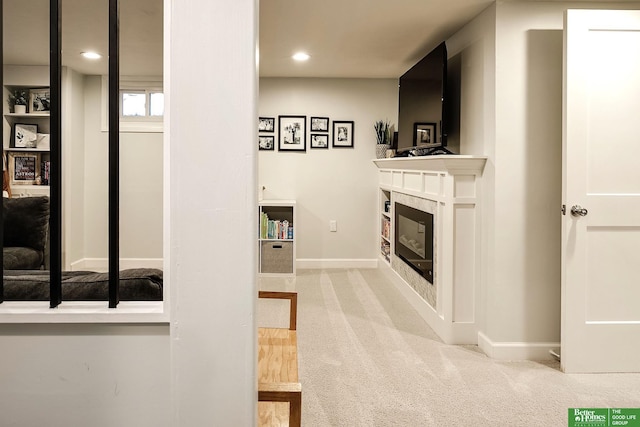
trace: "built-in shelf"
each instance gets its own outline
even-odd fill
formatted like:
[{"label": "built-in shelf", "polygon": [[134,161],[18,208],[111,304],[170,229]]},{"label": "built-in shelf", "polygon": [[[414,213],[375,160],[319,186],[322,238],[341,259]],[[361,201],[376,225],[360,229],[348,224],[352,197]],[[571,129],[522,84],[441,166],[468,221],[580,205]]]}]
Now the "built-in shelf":
[{"label": "built-in shelf", "polygon": [[[487,160],[487,156],[446,155],[404,158],[373,159],[378,169],[378,217],[380,222],[377,241],[380,245],[381,260],[395,272],[400,290],[414,306],[435,332],[448,344],[478,344],[478,338],[476,301],[479,294],[480,268],[482,261],[482,251],[479,243],[481,234],[481,205],[482,176]],[[434,213],[434,279],[431,284],[403,262],[395,253],[395,206],[396,202]]]}]

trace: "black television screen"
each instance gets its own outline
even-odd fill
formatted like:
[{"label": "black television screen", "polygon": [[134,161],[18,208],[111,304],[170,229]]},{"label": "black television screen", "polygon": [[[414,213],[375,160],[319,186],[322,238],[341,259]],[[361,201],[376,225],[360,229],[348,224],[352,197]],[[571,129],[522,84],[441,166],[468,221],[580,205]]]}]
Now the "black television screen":
[{"label": "black television screen", "polygon": [[444,115],[446,98],[447,78],[447,51],[444,41],[434,49],[399,78],[398,150],[404,149],[415,146],[422,147],[443,147],[447,145],[447,125]]}]

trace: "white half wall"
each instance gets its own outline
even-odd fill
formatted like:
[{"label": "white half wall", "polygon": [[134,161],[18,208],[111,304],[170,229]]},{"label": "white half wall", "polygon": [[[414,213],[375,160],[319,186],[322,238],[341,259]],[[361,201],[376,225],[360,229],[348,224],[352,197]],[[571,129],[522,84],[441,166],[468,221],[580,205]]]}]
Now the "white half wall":
[{"label": "white half wall", "polygon": [[3,350],[0,366],[0,409],[3,426],[47,426],[56,427],[79,426],[111,427],[116,426],[170,426],[170,361],[168,325],[139,325],[35,324],[2,324],[0,328],[0,344]]},{"label": "white half wall", "polygon": [[[323,79],[301,78],[261,78],[259,94],[259,116],[276,117],[276,150],[258,152],[258,188],[266,187],[261,193],[263,199],[295,199],[297,203],[297,219],[296,230],[298,267],[331,266],[350,267],[375,264],[378,257],[377,238],[377,169],[371,160],[375,157],[375,142],[374,121],[383,119],[397,124],[398,88],[396,79]],[[277,152],[277,121],[278,115],[307,115],[307,129],[310,116],[330,117],[330,142],[333,135],[333,121],[354,121],[354,148],[309,149],[309,131],[307,131],[307,152]],[[329,220],[337,220],[337,232],[329,232]]]}]

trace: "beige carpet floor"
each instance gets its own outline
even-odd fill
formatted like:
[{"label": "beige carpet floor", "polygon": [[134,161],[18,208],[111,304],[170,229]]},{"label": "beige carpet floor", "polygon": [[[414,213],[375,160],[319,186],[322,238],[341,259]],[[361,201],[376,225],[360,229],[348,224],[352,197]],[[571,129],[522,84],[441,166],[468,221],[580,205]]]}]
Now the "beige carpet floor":
[{"label": "beige carpet floor", "polygon": [[[298,322],[299,368],[303,391],[302,426],[527,426],[567,426],[569,408],[640,407],[640,374],[608,374],[572,375],[561,373],[558,362],[500,361],[488,358],[475,346],[444,345],[380,269],[334,269],[330,270],[299,270],[295,278],[260,278],[260,290],[296,290],[299,295]],[[286,326],[288,309],[285,302],[260,300],[258,308],[258,325],[263,326]]]}]

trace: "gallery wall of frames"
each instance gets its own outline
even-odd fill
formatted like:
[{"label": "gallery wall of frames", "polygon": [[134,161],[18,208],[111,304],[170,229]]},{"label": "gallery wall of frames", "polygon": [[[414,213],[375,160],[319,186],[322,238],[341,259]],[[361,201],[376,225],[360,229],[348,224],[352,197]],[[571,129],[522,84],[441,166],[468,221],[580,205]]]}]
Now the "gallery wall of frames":
[{"label": "gallery wall of frames", "polygon": [[275,151],[284,152],[296,152],[303,153],[307,151],[307,147],[312,149],[347,148],[354,148],[354,121],[342,120],[331,121],[329,117],[322,117],[298,115],[280,115],[276,117],[258,117],[258,147],[260,151]]}]

